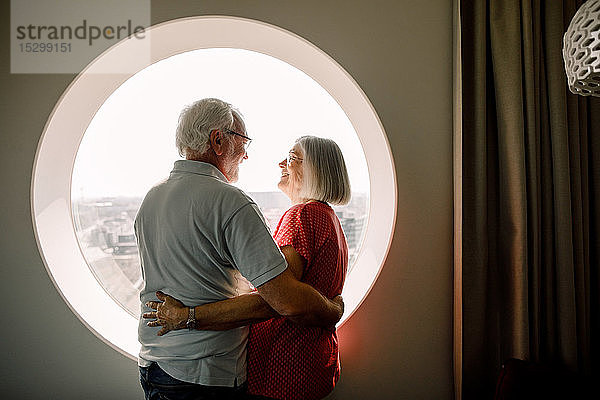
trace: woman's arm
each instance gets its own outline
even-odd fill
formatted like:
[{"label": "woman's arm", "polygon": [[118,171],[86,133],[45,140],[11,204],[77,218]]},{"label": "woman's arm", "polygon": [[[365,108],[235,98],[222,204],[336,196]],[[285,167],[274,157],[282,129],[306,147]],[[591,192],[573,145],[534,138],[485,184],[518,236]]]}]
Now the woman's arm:
[{"label": "woman's arm", "polygon": [[[285,316],[293,322],[307,326],[318,326],[328,329],[332,329],[342,316],[344,310],[342,296],[337,296],[331,300],[327,299],[311,286],[299,281],[307,261],[290,246],[285,246],[281,249],[288,263],[288,269],[277,277],[258,288],[258,293],[243,295],[217,302],[195,307],[194,311],[196,323],[195,328],[201,330],[225,330],[263,321],[279,315]],[[143,314],[143,318],[157,320],[148,322],[148,326],[163,326],[158,335],[162,335],[171,330],[186,328],[189,309],[177,300],[158,291],[157,296],[161,302],[151,301],[146,304],[155,311]]]}]

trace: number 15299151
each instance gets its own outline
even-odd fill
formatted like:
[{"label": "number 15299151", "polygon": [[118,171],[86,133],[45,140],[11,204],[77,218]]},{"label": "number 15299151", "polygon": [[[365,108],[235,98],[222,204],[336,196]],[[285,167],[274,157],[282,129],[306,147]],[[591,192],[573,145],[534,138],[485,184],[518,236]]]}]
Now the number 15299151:
[{"label": "number 15299151", "polygon": [[20,51],[24,53],[71,53],[71,43],[49,43],[27,42],[25,43],[19,43]]}]

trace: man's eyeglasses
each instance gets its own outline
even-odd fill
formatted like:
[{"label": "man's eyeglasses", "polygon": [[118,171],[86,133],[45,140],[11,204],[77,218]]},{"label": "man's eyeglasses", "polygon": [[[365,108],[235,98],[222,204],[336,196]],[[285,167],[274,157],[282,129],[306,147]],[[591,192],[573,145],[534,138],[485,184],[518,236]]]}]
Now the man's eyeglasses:
[{"label": "man's eyeglasses", "polygon": [[239,136],[247,140],[244,144],[244,148],[246,152],[248,148],[249,147],[252,140],[251,138],[247,136],[234,131],[233,130],[225,129],[224,131],[227,133]]},{"label": "man's eyeglasses", "polygon": [[303,161],[303,159],[296,156],[292,153],[289,153],[287,159],[287,164],[291,164],[294,161]]}]

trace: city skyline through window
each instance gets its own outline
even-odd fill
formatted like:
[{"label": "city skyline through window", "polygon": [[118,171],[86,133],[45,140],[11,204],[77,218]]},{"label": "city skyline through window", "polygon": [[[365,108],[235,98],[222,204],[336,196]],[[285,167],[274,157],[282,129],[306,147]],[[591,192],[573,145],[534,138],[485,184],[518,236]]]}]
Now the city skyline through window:
[{"label": "city skyline through window", "polygon": [[179,113],[184,106],[203,97],[216,97],[232,103],[244,116],[248,134],[253,140],[248,159],[240,166],[240,178],[236,185],[245,191],[258,203],[273,231],[280,217],[290,204],[286,196],[277,190],[280,172],[277,164],[285,157],[297,137],[307,134],[331,138],[337,142],[345,156],[352,186],[352,202],[347,206],[334,208],[341,221],[348,240],[351,268],[357,256],[366,225],[369,202],[369,180],[366,160],[354,128],[337,102],[317,83],[301,71],[278,59],[251,51],[235,49],[203,49],[177,55],[154,64],[134,75],[112,94],[98,111],[88,127],[80,145],[73,170],[71,195],[74,224],[82,253],[98,282],[114,300],[137,319],[139,312],[139,293],[142,283],[137,248],[133,231],[133,221],[145,194],[153,185],[167,177],[175,160],[180,159],[174,144],[174,133]]}]

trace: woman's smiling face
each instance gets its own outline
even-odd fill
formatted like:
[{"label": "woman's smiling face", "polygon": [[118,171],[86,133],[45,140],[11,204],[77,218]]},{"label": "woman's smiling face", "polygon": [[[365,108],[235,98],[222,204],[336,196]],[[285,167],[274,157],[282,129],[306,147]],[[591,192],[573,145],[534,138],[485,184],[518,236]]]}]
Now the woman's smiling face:
[{"label": "woman's smiling face", "polygon": [[300,191],[302,187],[303,177],[303,152],[297,144],[289,151],[288,157],[280,162],[279,166],[281,169],[281,177],[278,188],[287,195],[294,204],[300,202]]}]

